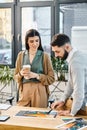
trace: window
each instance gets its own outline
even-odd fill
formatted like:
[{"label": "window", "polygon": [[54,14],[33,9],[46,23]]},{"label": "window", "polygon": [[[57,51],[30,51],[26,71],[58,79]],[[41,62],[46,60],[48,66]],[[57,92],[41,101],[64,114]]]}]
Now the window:
[{"label": "window", "polygon": [[87,54],[87,3],[74,3],[76,4],[72,3],[74,4],[60,4],[59,9],[60,7],[59,19],[60,17],[59,26],[59,31],[60,33],[64,33],[68,35],[71,39],[71,44],[82,51],[86,52]]},{"label": "window", "polygon": [[44,50],[50,54],[50,49],[51,33],[51,8],[49,7],[25,7],[27,8],[22,8],[22,48],[24,51],[25,45],[25,37],[26,31],[27,31],[32,28],[37,29],[39,32],[41,37],[42,43]]},{"label": "window", "polygon": [[[35,1],[48,1],[46,0],[20,0],[20,2],[24,2]],[[49,0],[52,1],[54,0]]]},{"label": "window", "polygon": [[0,0],[0,3],[4,3],[13,2],[15,0]]},{"label": "window", "polygon": [[[9,64],[10,63],[11,65],[11,59],[11,55],[10,55],[12,47],[11,40],[11,30],[12,32],[11,23],[11,8],[1,8],[0,11],[0,64],[3,64],[7,62],[7,64]],[[8,55],[10,56],[6,56],[6,55],[8,51]],[[8,61],[9,58],[9,62],[6,61]],[[10,50],[10,54],[9,52]]]}]

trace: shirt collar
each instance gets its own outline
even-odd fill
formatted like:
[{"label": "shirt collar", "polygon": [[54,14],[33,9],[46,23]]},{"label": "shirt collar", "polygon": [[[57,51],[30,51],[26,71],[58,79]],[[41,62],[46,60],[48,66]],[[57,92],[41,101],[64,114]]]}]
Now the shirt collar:
[{"label": "shirt collar", "polygon": [[71,59],[73,56],[73,54],[78,50],[76,49],[72,49],[69,53],[67,59],[65,60],[69,63]]}]

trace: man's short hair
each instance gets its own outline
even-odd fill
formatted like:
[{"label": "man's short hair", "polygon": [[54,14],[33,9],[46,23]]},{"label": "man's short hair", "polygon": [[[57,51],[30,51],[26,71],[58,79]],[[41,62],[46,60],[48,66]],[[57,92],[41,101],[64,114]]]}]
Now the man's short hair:
[{"label": "man's short hair", "polygon": [[58,46],[58,47],[62,46],[67,43],[70,43],[70,40],[68,36],[64,34],[58,34],[54,35],[52,39],[51,46]]}]

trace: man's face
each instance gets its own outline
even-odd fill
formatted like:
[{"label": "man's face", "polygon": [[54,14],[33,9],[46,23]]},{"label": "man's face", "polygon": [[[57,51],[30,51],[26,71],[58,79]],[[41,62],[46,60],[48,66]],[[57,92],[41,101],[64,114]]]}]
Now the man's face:
[{"label": "man's face", "polygon": [[60,47],[56,46],[52,46],[52,51],[54,52],[56,59],[58,57],[64,60],[66,60],[67,56],[68,56],[68,52],[65,50],[64,46]]}]

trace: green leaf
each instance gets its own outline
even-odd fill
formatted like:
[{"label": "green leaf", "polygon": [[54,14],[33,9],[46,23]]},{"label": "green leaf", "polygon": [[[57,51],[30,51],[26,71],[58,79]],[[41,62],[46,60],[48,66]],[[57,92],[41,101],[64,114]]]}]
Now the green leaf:
[{"label": "green leaf", "polygon": [[14,70],[12,69],[8,66],[4,66],[0,65],[0,82],[4,84],[9,84],[13,79]]},{"label": "green leaf", "polygon": [[[56,57],[51,56],[51,60],[52,62],[53,68],[56,74],[57,74],[58,80],[60,80],[64,81],[65,79],[65,73],[68,73],[68,66],[67,62],[59,58],[54,58]],[[59,76],[58,74],[59,72]]]}]

